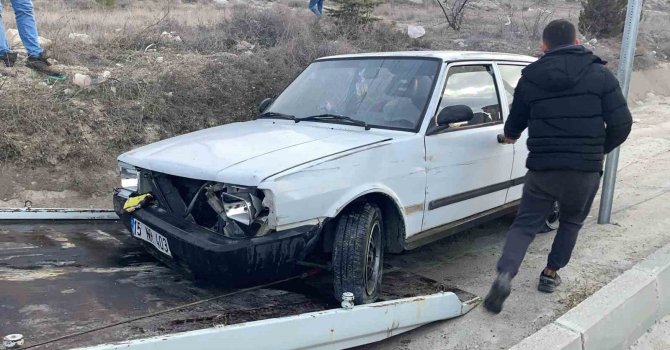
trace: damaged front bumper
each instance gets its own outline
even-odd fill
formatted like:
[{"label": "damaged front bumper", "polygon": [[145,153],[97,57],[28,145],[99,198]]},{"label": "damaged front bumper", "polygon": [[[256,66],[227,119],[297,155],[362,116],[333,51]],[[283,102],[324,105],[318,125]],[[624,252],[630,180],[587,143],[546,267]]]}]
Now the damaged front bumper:
[{"label": "damaged front bumper", "polygon": [[205,280],[227,286],[239,286],[279,279],[295,274],[298,268],[297,262],[304,260],[317,244],[321,230],[321,225],[303,226],[283,231],[269,233],[261,237],[239,238],[230,238],[198,225],[188,220],[174,216],[158,206],[150,206],[137,210],[131,214],[125,213],[123,209],[124,204],[132,192],[125,189],[115,189],[113,198],[115,211],[126,227],[130,230],[131,216],[166,238],[170,249],[171,257],[160,252],[150,244],[138,239],[150,253],[171,267],[187,273],[197,279]]}]

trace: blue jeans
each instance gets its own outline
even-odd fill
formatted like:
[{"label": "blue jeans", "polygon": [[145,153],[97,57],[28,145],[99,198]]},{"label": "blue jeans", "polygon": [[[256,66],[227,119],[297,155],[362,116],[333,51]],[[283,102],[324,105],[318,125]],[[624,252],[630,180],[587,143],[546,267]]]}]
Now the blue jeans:
[{"label": "blue jeans", "polygon": [[[34,14],[32,0],[11,0],[12,6],[14,10],[15,14],[18,32],[21,39],[30,57],[39,57],[44,50],[39,46],[37,29]],[[0,56],[12,51],[5,36],[5,30],[2,23],[2,4],[0,1]]]},{"label": "blue jeans", "polygon": [[323,16],[323,4],[324,0],[310,0],[309,5],[309,9],[313,12],[319,17]]}]

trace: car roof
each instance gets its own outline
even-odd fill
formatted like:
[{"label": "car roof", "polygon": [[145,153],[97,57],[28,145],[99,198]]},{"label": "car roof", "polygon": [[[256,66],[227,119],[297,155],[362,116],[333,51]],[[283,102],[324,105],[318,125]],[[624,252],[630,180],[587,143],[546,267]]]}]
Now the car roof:
[{"label": "car roof", "polygon": [[494,52],[468,51],[405,51],[401,52],[390,52],[368,53],[351,54],[331,56],[319,58],[318,60],[337,59],[358,58],[381,57],[406,57],[429,58],[436,58],[441,59],[446,62],[457,61],[480,60],[509,61],[532,62],[538,59],[531,56],[515,54]]}]

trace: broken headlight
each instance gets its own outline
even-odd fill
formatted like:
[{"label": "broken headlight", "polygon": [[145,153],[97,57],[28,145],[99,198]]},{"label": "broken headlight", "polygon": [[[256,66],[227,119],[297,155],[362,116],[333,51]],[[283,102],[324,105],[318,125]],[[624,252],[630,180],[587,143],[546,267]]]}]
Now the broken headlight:
[{"label": "broken headlight", "polygon": [[119,172],[121,179],[121,187],[133,191],[137,191],[138,185],[139,173],[136,167],[126,163],[122,162],[118,162],[117,168]]},{"label": "broken headlight", "polygon": [[218,183],[210,185],[206,189],[205,195],[210,206],[225,223],[223,227],[223,232],[227,237],[239,238],[247,236],[260,236],[269,232],[267,225],[268,210],[262,206],[262,192],[258,192],[254,187],[245,187]]},{"label": "broken headlight", "polygon": [[254,194],[252,189],[237,187],[228,185],[227,192],[222,192],[221,196],[226,215],[229,218],[243,224],[248,226],[252,224],[254,220],[261,211],[261,200]]}]

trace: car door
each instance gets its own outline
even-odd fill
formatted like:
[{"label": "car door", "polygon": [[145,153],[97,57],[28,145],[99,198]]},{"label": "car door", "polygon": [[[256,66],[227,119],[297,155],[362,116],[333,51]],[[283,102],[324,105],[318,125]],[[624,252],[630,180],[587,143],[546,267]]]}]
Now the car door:
[{"label": "car door", "polygon": [[422,228],[426,230],[461,219],[504,205],[511,175],[514,153],[514,147],[497,143],[497,135],[503,133],[502,111],[494,64],[490,62],[461,62],[450,64],[447,69],[447,76],[437,113],[445,107],[457,105],[467,105],[474,111],[474,117],[470,121],[451,125],[444,131],[430,135],[430,127],[425,138],[427,183],[424,221]]},{"label": "car door", "polygon": [[[505,120],[509,114],[513,100],[514,92],[521,75],[521,71],[525,68],[528,63],[499,62],[495,65],[498,71],[500,90],[505,92],[500,95],[504,101],[503,106],[503,113]],[[528,155],[528,151],[526,143],[528,134],[526,129],[522,134],[518,141],[514,145],[514,158],[511,179],[512,185],[507,193],[506,203],[512,202],[520,199],[522,194],[523,186],[523,180],[527,171],[525,163]]]}]

